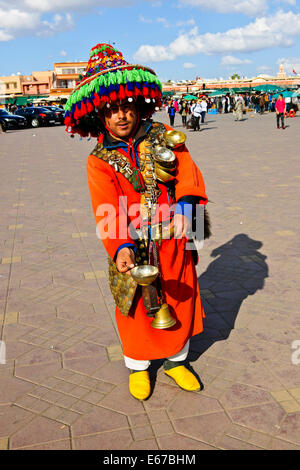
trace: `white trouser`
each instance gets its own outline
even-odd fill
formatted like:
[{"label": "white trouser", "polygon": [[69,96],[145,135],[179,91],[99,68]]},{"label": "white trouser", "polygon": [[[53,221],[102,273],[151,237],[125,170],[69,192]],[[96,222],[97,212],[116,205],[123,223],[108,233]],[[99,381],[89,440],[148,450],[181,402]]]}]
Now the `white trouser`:
[{"label": "white trouser", "polygon": [[[150,361],[148,360],[137,360],[124,356],[124,359],[126,367],[132,370],[140,371],[145,370],[147,370],[150,365]],[[176,361],[180,362],[185,360],[188,354],[189,348],[189,339],[183,349],[174,355],[168,358],[168,360],[172,361]]]}]

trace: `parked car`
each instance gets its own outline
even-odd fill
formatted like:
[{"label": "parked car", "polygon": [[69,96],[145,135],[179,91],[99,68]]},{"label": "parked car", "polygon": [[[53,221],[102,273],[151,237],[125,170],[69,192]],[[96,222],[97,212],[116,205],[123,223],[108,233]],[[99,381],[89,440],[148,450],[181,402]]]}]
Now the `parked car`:
[{"label": "parked car", "polygon": [[51,105],[43,106],[46,108],[56,113],[57,120],[60,124],[64,124],[64,121],[65,111],[61,108],[57,106]]},{"label": "parked car", "polygon": [[26,127],[26,119],[22,116],[17,115],[9,113],[8,111],[4,109],[0,109],[0,122],[1,128],[5,131],[9,129],[13,129],[24,128]]},{"label": "parked car", "polygon": [[16,113],[21,116],[24,116],[27,122],[27,125],[36,128],[40,126],[54,125],[58,120],[56,114],[52,111],[44,107],[26,107],[17,110]]}]

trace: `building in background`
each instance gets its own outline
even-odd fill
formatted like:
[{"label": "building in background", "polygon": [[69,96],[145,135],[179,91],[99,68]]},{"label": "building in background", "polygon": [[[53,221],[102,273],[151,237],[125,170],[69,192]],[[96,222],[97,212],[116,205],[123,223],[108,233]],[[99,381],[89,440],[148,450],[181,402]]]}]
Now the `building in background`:
[{"label": "building in background", "polygon": [[22,87],[23,95],[45,95],[50,94],[54,77],[53,71],[34,71],[31,76],[26,76],[26,79],[22,81]]},{"label": "building in background", "polygon": [[54,63],[54,70],[50,71],[35,71],[30,75],[18,75],[4,76],[0,77],[1,92],[0,101],[2,105],[10,103],[20,105],[24,105],[30,103],[40,103],[44,101],[48,101],[65,102],[74,88],[81,74],[86,71],[87,62],[64,62],[60,63]]},{"label": "building in background", "polygon": [[59,63],[54,63],[54,78],[50,93],[50,98],[67,99],[72,91],[75,87],[76,83],[79,79],[79,75],[83,74],[86,70],[87,62],[63,62]]}]

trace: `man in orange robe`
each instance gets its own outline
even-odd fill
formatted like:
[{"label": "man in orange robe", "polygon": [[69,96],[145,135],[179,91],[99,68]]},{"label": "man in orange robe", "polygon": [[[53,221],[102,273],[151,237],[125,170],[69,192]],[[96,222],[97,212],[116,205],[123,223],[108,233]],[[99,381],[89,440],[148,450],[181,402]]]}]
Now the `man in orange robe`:
[{"label": "man in orange robe", "polygon": [[[187,239],[192,219],[192,210],[198,204],[206,205],[207,199],[202,176],[183,143],[173,151],[176,158],[176,171],[167,169],[170,179],[160,179],[153,151],[145,161],[149,146],[157,137],[162,144],[161,133],[172,130],[169,126],[153,123],[149,118],[160,104],[160,89],[155,78],[151,78],[155,72],[127,64],[120,53],[108,45],[99,44],[92,49],[86,76],[75,88],[76,100],[71,96],[67,104],[66,123],[69,132],[98,137],[97,147],[88,158],[87,171],[93,209],[99,235],[117,272],[122,274],[125,280],[131,281],[131,269],[142,261],[137,250],[138,243],[131,229],[151,231],[152,225],[168,227],[174,236],[152,240],[144,264],[156,262],[160,273],[160,291],[176,324],[166,329],[154,328],[151,324],[154,319],[147,315],[147,311],[141,290],[137,289],[132,297],[130,307],[126,313],[116,306],[116,318],[123,349],[125,364],[131,371],[129,378],[129,390],[134,397],[142,401],[150,396],[150,382],[148,370],[152,359],[165,359],[164,366],[165,372],[182,388],[189,391],[200,390],[200,385],[197,379],[184,364],[188,353],[189,339],[203,330],[202,320],[204,316],[197,279],[193,252],[187,248]],[[123,83],[116,86],[117,72],[123,72]],[[92,92],[92,86],[98,79],[98,92]],[[144,172],[146,166],[157,169],[153,171]],[[151,191],[151,202],[147,196],[149,187]],[[148,208],[152,217],[145,217]],[[153,136],[157,128],[160,132]],[[130,209],[139,208],[138,212]],[[131,75],[127,72],[135,70]]]}]

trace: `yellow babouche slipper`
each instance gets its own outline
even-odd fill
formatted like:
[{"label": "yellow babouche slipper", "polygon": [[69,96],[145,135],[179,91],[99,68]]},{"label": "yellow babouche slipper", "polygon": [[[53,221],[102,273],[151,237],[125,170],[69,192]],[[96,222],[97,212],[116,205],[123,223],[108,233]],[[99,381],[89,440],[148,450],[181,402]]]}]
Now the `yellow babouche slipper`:
[{"label": "yellow babouche slipper", "polygon": [[169,376],[174,379],[175,382],[183,389],[187,391],[196,391],[201,389],[201,386],[197,379],[186,367],[182,365],[183,366],[178,366],[170,369],[168,370],[164,370],[165,374]]},{"label": "yellow babouche slipper", "polygon": [[129,376],[129,390],[130,392],[133,397],[139,400],[144,400],[148,398],[150,394],[151,391],[150,380],[148,371],[138,371],[140,372],[131,373]]}]

